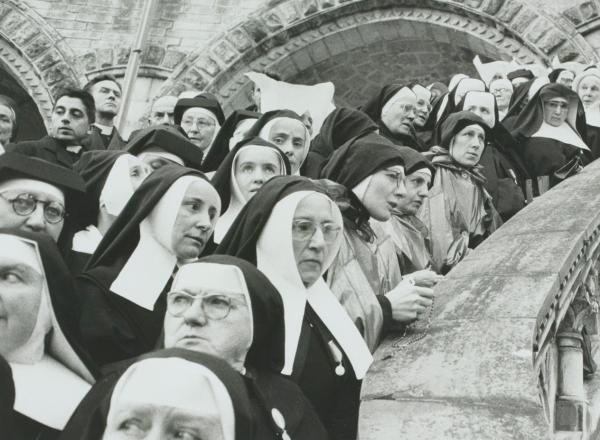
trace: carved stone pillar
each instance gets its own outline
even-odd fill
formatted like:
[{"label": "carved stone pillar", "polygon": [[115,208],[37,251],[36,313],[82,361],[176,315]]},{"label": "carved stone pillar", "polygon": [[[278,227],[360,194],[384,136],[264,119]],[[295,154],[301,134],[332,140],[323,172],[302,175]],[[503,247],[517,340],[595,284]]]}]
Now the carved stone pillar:
[{"label": "carved stone pillar", "polygon": [[580,333],[564,331],[557,335],[557,342],[559,354],[558,373],[557,396],[555,411],[555,431],[578,431],[583,432],[585,424],[586,405],[585,398],[585,393],[583,383],[583,356],[582,343],[583,339]]}]

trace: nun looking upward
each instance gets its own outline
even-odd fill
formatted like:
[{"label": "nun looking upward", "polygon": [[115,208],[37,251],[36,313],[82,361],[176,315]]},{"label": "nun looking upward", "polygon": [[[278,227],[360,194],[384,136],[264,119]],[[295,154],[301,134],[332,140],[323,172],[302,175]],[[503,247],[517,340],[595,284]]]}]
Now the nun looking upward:
[{"label": "nun looking upward", "polygon": [[246,134],[247,138],[259,137],[276,145],[287,157],[291,166],[291,175],[300,175],[300,169],[308,154],[311,141],[310,133],[307,127],[305,118],[290,110],[275,110],[264,113]]},{"label": "nun looking upward", "polygon": [[[404,325],[419,318],[431,303],[433,295],[428,282],[427,287],[416,286],[413,280],[402,279],[393,241],[378,223],[369,221],[385,222],[389,220],[400,196],[405,194],[403,158],[397,146],[378,134],[373,133],[358,139],[351,140],[335,152],[322,170],[321,177],[342,185],[347,192],[346,207],[343,211],[344,225],[340,250],[334,257],[327,275],[327,283],[352,320],[361,332],[370,350],[374,352],[384,335],[394,322]],[[435,274],[426,270],[422,277],[428,280],[436,280]]]},{"label": "nun looking upward", "polygon": [[296,382],[315,409],[331,439],[355,439],[357,430],[360,384],[372,361],[371,355],[359,332],[322,277],[335,258],[342,240],[343,221],[338,207],[323,191],[319,185],[308,179],[295,176],[282,176],[271,179],[245,206],[217,249],[216,253],[238,256],[253,264],[266,275],[282,297],[285,323],[284,362],[281,372]]},{"label": "nun looking upward", "polygon": [[123,209],[135,191],[151,171],[150,167],[136,157],[123,151],[107,150],[96,150],[83,153],[79,161],[75,163],[74,169],[85,181],[88,198],[93,202],[93,206],[88,215],[88,226],[73,236],[72,251],[69,258],[71,270],[75,274],[81,271],[99,244],[103,236]]},{"label": "nun looking upward", "polygon": [[197,259],[209,244],[220,210],[220,200],[216,191],[200,172],[180,166],[164,166],[151,174],[138,188],[104,236],[83,272],[76,277],[76,286],[80,294],[82,305],[79,324],[81,336],[86,346],[94,348],[92,355],[100,366],[139,355],[154,348],[162,326],[166,304],[166,294],[170,289],[173,274],[181,264]]},{"label": "nun looking upward", "polygon": [[218,245],[243,207],[266,182],[271,178],[278,175],[291,175],[291,167],[287,156],[275,145],[260,138],[242,140],[227,156],[211,180],[219,195],[222,202],[222,214],[215,227],[214,240]]},{"label": "nun looking upward", "polygon": [[[522,144],[524,161],[527,168],[534,181],[534,193],[537,182],[536,176],[548,176],[550,188],[569,176],[578,172],[582,166],[591,160],[591,151],[584,141],[586,137],[585,116],[582,103],[577,94],[572,90],[560,84],[550,83],[542,87],[531,99],[516,119],[513,130],[513,134],[517,141]],[[539,187],[536,196],[542,190]]]},{"label": "nun looking upward", "polygon": [[214,355],[226,361],[243,376],[257,421],[257,437],[261,439],[278,439],[284,431],[295,440],[313,440],[329,438],[311,406],[295,383],[279,374],[284,366],[285,332],[283,305],[280,294],[264,275],[250,263],[232,256],[213,255],[182,266],[175,278],[168,296],[163,335],[165,348],[178,347]]},{"label": "nun looking upward", "polygon": [[98,382],[85,397],[69,421],[60,439],[65,440],[179,439],[242,440],[263,440],[256,435],[251,405],[242,378],[222,360],[205,354],[181,349],[169,349],[150,353],[135,359]]},{"label": "nun looking upward", "polygon": [[596,68],[592,68],[584,71],[576,77],[573,85],[573,89],[580,97],[585,113],[587,137],[585,140],[591,151],[592,159],[594,160],[600,157],[600,69]]},{"label": "nun looking upward", "polygon": [[437,272],[446,273],[465,256],[468,248],[473,248],[502,224],[501,220],[492,203],[491,199],[484,186],[484,178],[479,163],[489,137],[490,129],[487,123],[473,112],[462,111],[450,114],[441,127],[441,146],[432,148],[430,156],[432,163],[436,169],[433,185],[418,216],[429,229],[432,246],[432,267]]},{"label": "nun looking upward", "polygon": [[155,170],[165,165],[179,165],[200,170],[202,162],[203,154],[187,137],[180,127],[174,126],[161,125],[159,126],[153,126],[139,131],[134,138],[129,141],[126,147],[127,152],[137,157],[145,163],[153,170]]},{"label": "nun looking upward", "polygon": [[[45,234],[27,232],[10,229],[0,229],[0,300],[3,324],[0,328],[0,356],[10,364],[15,392],[14,405],[7,409],[10,425],[0,424],[0,438],[5,439],[19,439],[55,438],[64,427],[69,418],[94,381],[97,372],[89,357],[82,349],[74,338],[76,334],[76,304],[78,300],[69,271],[62,259],[54,242]],[[2,395],[2,406],[9,396]]]}]

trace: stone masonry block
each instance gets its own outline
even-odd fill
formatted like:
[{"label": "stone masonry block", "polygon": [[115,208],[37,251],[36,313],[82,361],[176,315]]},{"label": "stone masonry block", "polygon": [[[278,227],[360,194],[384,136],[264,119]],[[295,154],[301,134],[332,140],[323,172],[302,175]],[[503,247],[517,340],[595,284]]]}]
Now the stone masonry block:
[{"label": "stone masonry block", "polygon": [[337,34],[332,34],[325,39],[325,43],[331,55],[336,55],[344,52],[348,50],[343,39]]},{"label": "stone masonry block", "polygon": [[503,5],[501,9],[497,12],[496,16],[499,20],[507,23],[511,21],[516,15],[520,10],[523,6],[516,0],[507,0]]},{"label": "stone masonry block", "polygon": [[[516,32],[521,33],[525,32],[530,27],[532,23],[538,16],[537,12],[529,8],[523,7],[519,12],[513,22],[512,27]],[[545,29],[549,29],[549,24],[544,22]]]},{"label": "stone masonry block", "polygon": [[166,68],[173,69],[181,63],[185,58],[187,54],[174,50],[167,50],[161,66]]},{"label": "stone masonry block", "polygon": [[598,8],[594,2],[588,1],[589,2],[582,3],[579,7],[579,8],[584,19],[585,20],[589,20],[594,17],[598,16]]},{"label": "stone masonry block", "polygon": [[258,42],[262,40],[267,37],[268,33],[264,29],[262,21],[256,18],[253,18],[246,21],[243,25],[243,27],[250,36],[254,42]]},{"label": "stone masonry block", "polygon": [[14,44],[18,46],[22,46],[31,40],[37,35],[39,34],[39,29],[35,27],[28,23],[27,23],[17,29],[12,33],[11,38]]},{"label": "stone masonry block", "polygon": [[85,71],[95,70],[97,67],[96,55],[94,51],[86,53],[81,57],[80,56],[81,63]]},{"label": "stone masonry block", "polygon": [[212,51],[224,64],[228,64],[232,62],[237,56],[236,51],[231,47],[227,41],[223,39],[213,45],[213,49]]},{"label": "stone masonry block", "polygon": [[103,48],[97,50],[97,57],[98,67],[103,68],[112,66],[114,62],[113,59],[113,49],[109,48]]},{"label": "stone masonry block", "polygon": [[314,63],[306,49],[301,49],[293,53],[292,53],[290,57],[297,67],[299,71],[305,70],[311,67]]},{"label": "stone masonry block", "polygon": [[270,11],[265,14],[261,17],[263,22],[263,26],[265,26],[269,32],[274,32],[283,29],[284,25],[284,22],[280,16],[275,13]]},{"label": "stone masonry block", "polygon": [[252,41],[243,29],[240,27],[233,30],[227,34],[227,38],[230,43],[240,52],[244,52],[244,51],[249,49],[252,45]]},{"label": "stone masonry block", "polygon": [[552,30],[545,34],[537,43],[537,44],[544,53],[548,54],[558,46],[566,41],[566,37],[562,33]]},{"label": "stone masonry block", "polygon": [[56,49],[52,49],[52,50],[45,54],[37,63],[37,67],[41,70],[45,70],[56,64],[61,61],[62,58]]},{"label": "stone masonry block", "polygon": [[363,42],[360,32],[355,28],[350,28],[340,33],[340,34],[345,43],[346,47],[350,50],[360,47],[364,46],[364,40]]},{"label": "stone masonry block", "polygon": [[211,57],[205,55],[201,55],[195,63],[195,66],[199,68],[205,72],[209,75],[213,77],[217,75],[221,70],[217,62]]},{"label": "stone masonry block", "polygon": [[69,76],[69,69],[66,64],[62,63],[51,68],[47,70],[43,73],[43,77],[48,85],[52,85],[57,83],[61,81]]},{"label": "stone masonry block", "polygon": [[328,50],[323,41],[317,41],[310,45],[308,49],[312,59],[317,63],[321,62],[330,58],[330,54]]},{"label": "stone masonry block", "polygon": [[52,44],[50,40],[48,40],[45,36],[41,35],[35,39],[25,48],[25,52],[27,56],[31,59],[35,59],[50,48]]},{"label": "stone masonry block", "polygon": [[319,7],[317,3],[317,0],[298,0],[298,6],[302,14],[305,16],[311,15],[319,10]]},{"label": "stone masonry block", "polygon": [[144,51],[142,55],[142,64],[149,65],[160,65],[165,55],[165,50],[163,47],[156,45],[149,45]]}]

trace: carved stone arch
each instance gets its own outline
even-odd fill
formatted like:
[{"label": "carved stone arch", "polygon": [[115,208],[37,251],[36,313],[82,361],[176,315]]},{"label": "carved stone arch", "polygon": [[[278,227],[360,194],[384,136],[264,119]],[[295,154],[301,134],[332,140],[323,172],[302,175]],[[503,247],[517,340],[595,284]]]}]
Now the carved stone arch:
[{"label": "carved stone arch", "polygon": [[51,114],[54,94],[61,88],[80,84],[82,77],[73,68],[74,55],[59,33],[32,9],[19,0],[0,0],[0,68],[7,71],[28,94],[34,101],[41,116],[47,124]]},{"label": "carved stone arch", "polygon": [[243,103],[243,91],[248,82],[242,74],[249,69],[270,68],[282,73],[285,80],[321,58],[352,48],[353,41],[345,37],[365,27],[376,29],[371,38],[389,39],[406,37],[399,23],[412,23],[415,31],[424,38],[427,30],[438,29],[432,37],[439,41],[462,42],[476,53],[495,55],[506,59],[515,58],[522,63],[535,62],[547,63],[555,54],[565,60],[579,59],[591,62],[597,60],[596,52],[577,31],[573,23],[563,17],[550,17],[518,0],[286,0],[268,5],[189,55],[174,71],[161,90],[161,94],[176,93],[188,88],[205,89],[218,93],[227,108]]}]

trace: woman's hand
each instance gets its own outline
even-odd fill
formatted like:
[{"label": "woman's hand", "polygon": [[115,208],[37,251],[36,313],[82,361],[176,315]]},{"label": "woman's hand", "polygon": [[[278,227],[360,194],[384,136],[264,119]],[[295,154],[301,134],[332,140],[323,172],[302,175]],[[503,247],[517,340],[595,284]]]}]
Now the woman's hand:
[{"label": "woman's hand", "polygon": [[385,295],[391,304],[392,316],[393,320],[398,322],[405,323],[412,322],[422,315],[432,304],[434,295],[432,288],[419,286],[408,280],[403,280],[392,290]]},{"label": "woman's hand", "polygon": [[405,277],[413,280],[415,284],[420,287],[433,287],[439,282],[444,279],[444,276],[427,269],[414,272],[410,274]]}]

